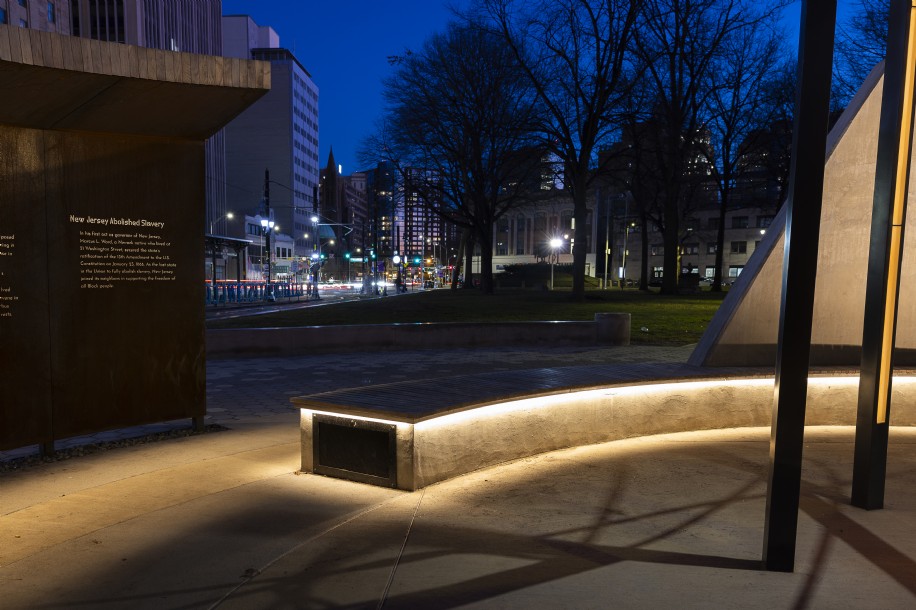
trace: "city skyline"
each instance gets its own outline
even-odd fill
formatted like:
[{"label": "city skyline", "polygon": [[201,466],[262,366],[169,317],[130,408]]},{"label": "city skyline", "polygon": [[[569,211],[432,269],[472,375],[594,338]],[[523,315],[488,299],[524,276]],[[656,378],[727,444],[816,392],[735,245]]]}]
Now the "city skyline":
[{"label": "city skyline", "polygon": [[333,146],[335,158],[346,175],[365,169],[356,161],[357,151],[363,139],[369,135],[382,112],[382,79],[393,72],[387,58],[422,45],[431,34],[443,28],[452,16],[449,5],[466,6],[469,0],[398,0],[396,6],[358,0],[329,3],[300,2],[287,0],[223,0],[223,15],[248,14],[260,25],[272,27],[279,35],[281,47],[289,49],[310,73],[319,90],[319,158],[323,164]]},{"label": "city skyline", "polygon": [[[223,15],[248,14],[260,25],[272,27],[279,34],[281,46],[292,51],[309,72],[319,89],[319,159],[324,163],[332,147],[345,176],[366,169],[357,160],[357,152],[364,139],[370,135],[383,112],[383,79],[393,72],[387,58],[422,45],[430,35],[442,30],[453,16],[450,7],[466,8],[472,0],[401,0],[391,5],[362,0],[346,0],[335,3],[319,3],[288,0],[222,0]],[[784,23],[786,27],[787,46],[794,49],[797,42],[800,1],[796,0],[785,9]],[[856,5],[856,0],[838,0],[838,22],[844,22]]]}]

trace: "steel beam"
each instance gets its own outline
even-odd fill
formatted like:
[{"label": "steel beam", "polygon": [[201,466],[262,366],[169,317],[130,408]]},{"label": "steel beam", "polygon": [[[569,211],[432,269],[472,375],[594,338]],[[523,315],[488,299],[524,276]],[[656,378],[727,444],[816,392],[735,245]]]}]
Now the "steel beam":
[{"label": "steel beam", "polygon": [[877,154],[863,331],[861,372],[858,401],[852,492],[852,504],[869,510],[883,508],[885,486],[889,420],[897,311],[912,140],[914,81],[916,66],[916,31],[913,25],[916,8],[911,0],[893,0],[890,5],[888,40]]},{"label": "steel beam", "polygon": [[800,488],[808,371],[825,163],[836,7],[836,0],[802,0],[799,48],[798,87],[787,205],[782,291],[777,354],[774,405],[771,431],[769,471],[764,538],[763,560],[767,570],[791,572],[794,568]]}]

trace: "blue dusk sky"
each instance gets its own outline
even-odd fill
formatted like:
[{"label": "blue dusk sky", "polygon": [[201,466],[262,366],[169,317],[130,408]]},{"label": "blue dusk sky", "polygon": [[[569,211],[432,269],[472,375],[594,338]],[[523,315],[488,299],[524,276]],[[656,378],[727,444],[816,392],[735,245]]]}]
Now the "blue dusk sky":
[{"label": "blue dusk sky", "polygon": [[281,47],[290,49],[309,72],[319,89],[319,158],[321,168],[325,167],[332,145],[336,161],[347,175],[362,168],[356,162],[357,151],[363,139],[371,133],[382,109],[382,80],[393,71],[386,58],[410,48],[419,48],[430,35],[443,29],[453,15],[446,6],[467,4],[465,0],[223,0],[223,14],[247,14],[259,25],[272,27],[279,35]]},{"label": "blue dusk sky", "polygon": [[[326,166],[329,150],[333,147],[336,162],[343,166],[344,175],[360,170],[356,158],[359,145],[372,131],[382,111],[382,80],[393,71],[386,58],[409,49],[419,48],[430,35],[443,29],[452,16],[449,6],[467,7],[468,0],[223,0],[223,14],[248,14],[258,25],[271,27],[279,34],[281,46],[290,49],[310,73],[319,90],[319,158],[321,167]],[[797,44],[800,0],[793,3],[786,11],[786,24],[792,47]],[[839,0],[840,20],[856,0]]]}]

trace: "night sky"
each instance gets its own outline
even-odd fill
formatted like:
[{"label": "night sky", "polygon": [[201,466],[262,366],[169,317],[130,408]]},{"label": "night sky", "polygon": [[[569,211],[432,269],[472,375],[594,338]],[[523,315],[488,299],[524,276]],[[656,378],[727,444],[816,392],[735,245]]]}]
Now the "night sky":
[{"label": "night sky", "polygon": [[419,48],[429,35],[444,28],[452,14],[446,6],[456,2],[445,0],[223,0],[223,14],[248,14],[260,25],[272,27],[280,36],[280,45],[291,50],[310,73],[319,90],[319,158],[322,169],[326,164],[329,151],[333,145],[335,159],[346,175],[364,168],[358,167],[356,153],[362,140],[371,133],[382,108],[381,80],[393,71],[387,60],[388,56],[400,54],[407,48]]},{"label": "night sky", "polygon": [[[319,88],[319,158],[321,168],[326,165],[329,150],[333,146],[336,161],[343,166],[344,175],[360,170],[356,158],[361,141],[371,133],[382,109],[381,80],[393,71],[386,58],[421,46],[429,35],[442,30],[452,15],[447,5],[467,6],[467,0],[223,0],[223,14],[248,14],[260,25],[272,27],[279,34],[281,46],[291,49],[310,74]],[[800,0],[787,9],[786,22],[792,47],[796,46]],[[856,0],[838,0],[841,18]]]}]

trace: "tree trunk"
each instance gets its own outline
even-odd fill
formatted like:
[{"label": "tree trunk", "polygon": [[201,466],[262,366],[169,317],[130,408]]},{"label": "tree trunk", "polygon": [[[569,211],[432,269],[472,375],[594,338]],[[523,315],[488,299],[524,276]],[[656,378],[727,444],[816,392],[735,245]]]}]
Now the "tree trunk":
[{"label": "tree trunk", "polygon": [[455,291],[458,287],[458,281],[461,274],[463,258],[466,250],[468,238],[468,229],[463,229],[461,235],[459,247],[451,277],[451,289]]},{"label": "tree trunk", "polygon": [[489,224],[480,228],[480,235],[478,235],[480,250],[480,268],[479,272],[480,290],[485,294],[494,294],[493,261],[493,239],[492,230],[493,224]]},{"label": "tree trunk", "polygon": [[725,224],[729,193],[727,189],[724,189],[721,194],[721,199],[718,219],[718,224],[716,240],[715,267],[713,282],[711,288],[711,292],[721,292],[723,279],[724,248]]},{"label": "tree trunk", "polygon": [[678,260],[679,236],[679,219],[678,200],[676,194],[672,195],[669,190],[664,203],[665,207],[664,211],[665,229],[663,233],[663,245],[664,249],[663,264],[663,272],[661,294],[678,294],[678,281],[680,272]]},{"label": "tree trunk", "polygon": [[463,288],[468,289],[473,289],[473,258],[475,246],[474,236],[471,234],[470,229],[466,229],[467,233],[465,248],[465,260],[464,281]]},{"label": "tree trunk", "polygon": [[573,215],[575,226],[573,233],[574,237],[573,249],[572,284],[571,300],[579,301],[584,300],[585,282],[585,272],[587,252],[588,233],[586,221],[588,215],[587,202],[587,192],[586,188],[588,171],[567,171],[567,176],[572,175],[571,194],[574,206]]},{"label": "tree trunk", "polygon": [[643,208],[640,214],[641,250],[641,271],[639,283],[639,290],[644,291],[648,291],[649,275],[649,231],[648,229],[649,217]]},{"label": "tree trunk", "polygon": [[575,225],[573,251],[572,287],[571,300],[584,301],[585,283],[585,273],[589,232],[586,224],[587,210],[583,194],[581,204],[576,200],[574,210],[574,219]]}]

